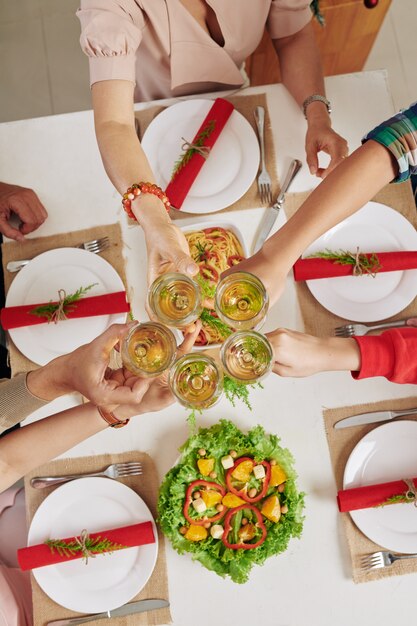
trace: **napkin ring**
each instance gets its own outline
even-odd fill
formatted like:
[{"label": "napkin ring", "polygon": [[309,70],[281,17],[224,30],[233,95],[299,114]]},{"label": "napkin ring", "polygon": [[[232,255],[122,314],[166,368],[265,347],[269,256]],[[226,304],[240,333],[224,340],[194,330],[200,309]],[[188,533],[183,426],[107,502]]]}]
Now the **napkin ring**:
[{"label": "napkin ring", "polygon": [[123,207],[129,217],[134,220],[138,221],[131,208],[132,201],[142,194],[150,193],[158,197],[164,205],[168,212],[171,206],[171,205],[167,195],[160,187],[155,184],[148,182],[141,182],[132,184],[123,195],[122,202]]},{"label": "napkin ring", "polygon": [[100,415],[107,424],[111,427],[116,428],[120,428],[127,425],[130,421],[129,419],[121,420],[116,417],[113,412],[106,410],[99,406],[96,407]]}]

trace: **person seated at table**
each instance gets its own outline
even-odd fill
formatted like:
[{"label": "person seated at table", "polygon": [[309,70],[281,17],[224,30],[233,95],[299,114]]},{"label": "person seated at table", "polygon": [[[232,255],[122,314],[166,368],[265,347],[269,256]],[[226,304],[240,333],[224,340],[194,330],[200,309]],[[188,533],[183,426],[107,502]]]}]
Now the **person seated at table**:
[{"label": "person seated at table", "polygon": [[[25,242],[25,236],[40,227],[47,217],[47,211],[34,191],[31,189],[8,183],[0,182],[0,243],[3,235],[11,239],[21,242]],[[10,376],[10,371],[7,364],[7,353],[4,333],[0,327],[0,377],[5,376]],[[4,307],[5,302],[3,269],[1,259],[1,248],[0,251],[0,308]],[[17,225],[13,224],[14,217],[21,222]]]},{"label": "person seated at table", "polygon": [[[4,435],[0,440],[0,614],[8,626],[32,626],[33,622],[29,572],[23,572],[18,568],[15,556],[17,547],[24,545],[26,538],[24,500],[22,491],[17,488],[5,490],[33,468],[61,454],[81,441],[109,427],[108,420],[124,422],[134,416],[163,409],[174,401],[165,377],[154,379],[139,379],[123,369],[111,371],[108,368],[110,352],[128,329],[130,325],[113,325],[91,343],[83,346],[71,353],[53,360],[48,365],[10,380],[0,381],[0,431],[59,396],[76,390],[89,398],[90,402],[55,414]],[[184,354],[190,350],[200,329],[198,324],[194,333],[186,336],[182,345],[178,347],[178,354]]]},{"label": "person seated at table", "polygon": [[[62,453],[88,437],[112,425],[124,425],[132,416],[163,409],[174,401],[164,376],[154,379],[140,379],[123,368],[116,370],[109,369],[110,353],[129,328],[129,324],[118,325],[114,324],[89,344],[84,345],[71,353],[57,358],[39,369],[0,381],[0,433],[25,419],[31,413],[60,396],[77,391],[87,398],[89,402],[55,414],[8,433],[0,438],[0,493],[33,468]],[[200,323],[197,323],[193,332],[186,335],[183,342],[178,348],[179,354],[184,354],[190,350],[200,330]]]},{"label": "person seated at table", "polygon": [[287,329],[279,329],[267,334],[274,351],[274,360],[273,371],[281,377],[303,377],[326,371],[350,371],[355,379],[360,379],[381,376],[395,383],[408,384],[417,384],[417,318],[411,318],[407,328],[390,329],[377,336],[354,336],[350,338],[331,337],[321,338]]},{"label": "person seated at table", "polygon": [[[134,183],[144,181],[155,182],[155,177],[136,135],[133,102],[242,87],[244,81],[241,72],[245,59],[257,48],[266,25],[279,58],[283,82],[298,104],[304,107],[307,120],[306,148],[308,164],[312,173],[324,177],[348,152],[347,143],[331,127],[319,55],[311,22],[310,0],[230,0],[226,2],[218,0],[169,0],[162,2],[147,0],[83,0],[77,14],[82,25],[81,46],[89,58],[96,136],[106,172],[121,195]],[[197,274],[199,268],[191,259],[184,235],[171,221],[161,200],[154,195],[147,193],[132,201],[132,210],[144,231],[148,254],[149,278],[150,282],[160,273],[174,270],[191,275]],[[332,159],[326,170],[318,167],[318,151],[326,151]]]},{"label": "person seated at table", "polygon": [[399,183],[408,180],[411,174],[417,174],[417,102],[381,124],[367,134],[363,139],[363,144],[332,171],[320,185],[315,188],[295,214],[272,236],[266,241],[259,252],[239,264],[239,269],[251,272],[260,278],[268,291],[271,304],[276,302],[284,289],[287,276],[296,261],[312,242],[328,230],[358,210],[389,182]]},{"label": "person seated at table", "polygon": [[[8,183],[0,182],[0,233],[5,236],[14,240],[24,242],[25,236],[40,227],[47,218],[48,214],[45,208],[34,191],[31,189]],[[9,219],[16,215],[20,222],[18,226],[13,225]]]}]

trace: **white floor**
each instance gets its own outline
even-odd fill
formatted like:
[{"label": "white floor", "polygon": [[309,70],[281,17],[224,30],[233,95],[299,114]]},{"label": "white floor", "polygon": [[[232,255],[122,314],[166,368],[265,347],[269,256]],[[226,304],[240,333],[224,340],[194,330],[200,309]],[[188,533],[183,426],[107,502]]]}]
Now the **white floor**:
[{"label": "white floor", "polygon": [[[75,11],[79,5],[79,0],[0,0],[0,122],[80,110],[90,108],[90,95],[88,79],[88,61],[81,51],[78,43],[80,27]],[[417,23],[417,0],[392,0],[392,4],[367,63],[365,69],[387,69],[394,101],[396,108],[407,106],[411,102],[417,100],[417,73],[416,69],[417,47],[416,27]]]}]

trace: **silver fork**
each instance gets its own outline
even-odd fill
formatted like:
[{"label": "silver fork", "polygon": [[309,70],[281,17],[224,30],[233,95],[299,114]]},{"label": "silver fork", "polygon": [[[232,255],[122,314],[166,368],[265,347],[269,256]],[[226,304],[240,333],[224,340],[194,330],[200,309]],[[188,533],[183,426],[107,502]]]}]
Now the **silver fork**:
[{"label": "silver fork", "polygon": [[[95,254],[102,252],[110,246],[110,239],[106,236],[101,238],[82,243],[73,247],[85,250]],[[17,272],[30,262],[30,259],[23,259],[25,260],[12,261],[8,262],[6,267],[9,272]]]},{"label": "silver fork", "polygon": [[386,551],[380,551],[364,556],[361,560],[361,568],[367,572],[376,569],[387,567],[393,564],[396,560],[401,560],[417,558],[417,554],[399,554],[393,553]]},{"label": "silver fork", "polygon": [[85,474],[71,475],[55,476],[35,477],[31,479],[30,483],[33,488],[38,489],[63,483],[75,479],[87,477],[108,477],[113,479],[122,478],[129,476],[138,475],[142,475],[142,466],[140,462],[130,462],[110,464],[104,471]]},{"label": "silver fork", "polygon": [[265,111],[263,107],[257,106],[254,112],[254,115],[257,127],[260,145],[261,155],[261,170],[257,178],[258,190],[263,204],[272,204],[272,185],[270,176],[267,171],[265,165],[265,155],[264,132]]},{"label": "silver fork", "polygon": [[408,319],[398,320],[391,322],[387,322],[376,325],[367,325],[355,323],[346,324],[346,325],[335,328],[335,336],[340,337],[352,337],[353,335],[362,336],[373,330],[385,329],[388,328],[408,326],[417,326],[417,318],[406,318]]}]

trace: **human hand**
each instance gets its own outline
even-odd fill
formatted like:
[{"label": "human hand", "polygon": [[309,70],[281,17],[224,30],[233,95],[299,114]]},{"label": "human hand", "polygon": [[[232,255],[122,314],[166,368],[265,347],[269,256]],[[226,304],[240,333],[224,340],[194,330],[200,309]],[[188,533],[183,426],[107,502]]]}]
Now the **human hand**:
[{"label": "human hand", "polygon": [[135,387],[121,384],[113,379],[111,375],[112,371],[109,367],[110,354],[132,325],[133,324],[114,324],[98,337],[88,344],[83,345],[69,354],[58,357],[45,366],[28,374],[27,385],[30,392],[39,397],[49,401],[61,395],[77,391],[94,403],[102,405],[117,405],[123,403],[136,402],[142,397],[144,384],[142,382]]},{"label": "human hand", "polygon": [[[173,403],[175,399],[168,384],[169,371],[164,372],[161,376],[151,379],[140,379],[125,368],[121,368],[112,372],[110,376],[119,386],[128,386],[140,397],[139,401],[129,404],[124,404],[117,407],[107,407],[120,419],[126,419],[140,414],[162,410]],[[197,321],[193,331],[185,335],[183,341],[177,349],[177,359],[190,351],[196,340],[201,328],[201,322]],[[147,385],[146,390],[143,384],[145,381]]]},{"label": "human hand", "polygon": [[267,251],[267,246],[265,243],[263,248],[249,258],[242,261],[237,265],[225,271],[221,275],[221,279],[234,272],[239,271],[243,271],[251,273],[258,277],[263,284],[269,296],[270,306],[276,303],[284,290],[288,268],[281,267],[276,262],[272,263]]},{"label": "human hand", "polygon": [[178,272],[193,277],[198,273],[198,266],[191,258],[187,241],[183,233],[177,226],[170,222],[164,222],[157,227],[145,231],[145,237],[148,255],[148,284],[151,284],[159,275],[169,272]]},{"label": "human hand", "polygon": [[[16,185],[4,183],[0,183],[0,232],[4,235],[17,241],[25,241],[24,235],[29,233],[35,230],[44,222],[48,215],[46,210],[33,190]],[[21,222],[18,228],[13,227],[8,221],[13,214],[17,215]]]},{"label": "human hand", "polygon": [[[349,150],[346,140],[336,133],[332,128],[328,119],[324,120],[309,122],[305,143],[307,163],[312,174],[324,179],[348,154]],[[330,155],[331,159],[327,168],[320,168],[318,161],[318,153],[322,151]]]},{"label": "human hand", "polygon": [[359,348],[355,340],[350,338],[321,338],[287,329],[278,329],[266,334],[272,346],[274,353],[273,371],[281,377],[302,377],[325,371],[335,371],[339,370],[356,371],[360,369],[361,360]]}]

